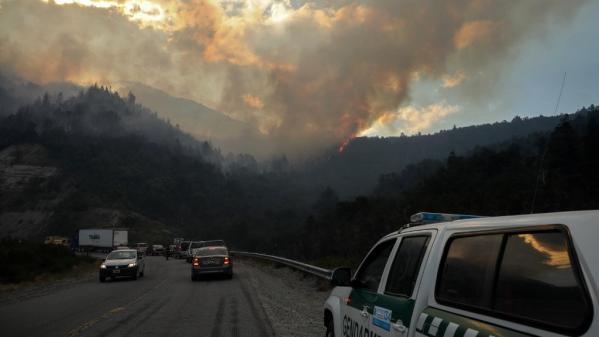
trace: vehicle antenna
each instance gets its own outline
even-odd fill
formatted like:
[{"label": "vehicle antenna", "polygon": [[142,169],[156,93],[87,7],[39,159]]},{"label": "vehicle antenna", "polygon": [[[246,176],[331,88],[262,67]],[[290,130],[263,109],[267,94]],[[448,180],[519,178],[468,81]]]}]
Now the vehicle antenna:
[{"label": "vehicle antenna", "polygon": [[[531,203],[530,214],[534,213],[535,206],[539,187],[540,183],[542,177],[544,177],[543,166],[546,155],[548,151],[550,138],[551,138],[551,132],[545,140],[543,151],[541,156],[538,162],[538,169],[536,179],[535,186]],[[554,112],[554,116],[556,115],[558,110],[562,95],[566,80],[567,73],[565,71],[564,74],[561,85],[559,93]]]}]

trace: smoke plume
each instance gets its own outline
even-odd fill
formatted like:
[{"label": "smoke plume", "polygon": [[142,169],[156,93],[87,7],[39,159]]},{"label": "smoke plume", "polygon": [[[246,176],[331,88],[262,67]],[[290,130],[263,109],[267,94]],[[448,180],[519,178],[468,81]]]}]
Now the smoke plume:
[{"label": "smoke plume", "polygon": [[0,69],[13,72],[31,80],[43,82],[65,80],[80,83],[114,83],[120,81],[138,81],[176,95],[198,100],[236,119],[252,124],[269,142],[269,148],[255,148],[257,154],[272,153],[305,154],[340,144],[366,130],[376,123],[385,123],[394,118],[404,119],[406,131],[416,131],[430,120],[444,117],[458,108],[442,109],[435,105],[423,110],[400,108],[410,100],[410,88],[413,81],[422,76],[438,80],[444,88],[463,91],[464,96],[478,99],[493,88],[493,76],[498,76],[505,59],[517,51],[519,45],[541,34],[545,26],[568,20],[584,1],[539,0],[517,1],[467,0],[450,1],[436,0],[338,0],[322,1],[258,0],[116,0],[112,1],[76,0],[6,0],[0,2]]}]

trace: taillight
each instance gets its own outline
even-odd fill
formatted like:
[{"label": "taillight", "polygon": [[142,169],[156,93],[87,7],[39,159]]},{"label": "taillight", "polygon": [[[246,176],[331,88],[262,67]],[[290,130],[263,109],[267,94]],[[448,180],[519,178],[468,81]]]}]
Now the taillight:
[{"label": "taillight", "polygon": [[197,267],[200,265],[200,261],[199,258],[194,258],[193,261],[192,265],[195,267]]},{"label": "taillight", "polygon": [[227,265],[230,263],[229,257],[227,256],[225,257],[224,258],[224,264]]}]

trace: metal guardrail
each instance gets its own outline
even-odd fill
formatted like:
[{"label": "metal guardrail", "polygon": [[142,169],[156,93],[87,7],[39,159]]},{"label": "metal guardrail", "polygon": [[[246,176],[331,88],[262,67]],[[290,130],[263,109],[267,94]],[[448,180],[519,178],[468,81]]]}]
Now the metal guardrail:
[{"label": "metal guardrail", "polygon": [[264,254],[248,252],[236,251],[231,251],[231,255],[238,256],[247,257],[271,261],[282,264],[315,276],[321,278],[328,280],[331,280],[332,271],[328,269],[323,268],[311,265],[297,261],[281,257]]}]

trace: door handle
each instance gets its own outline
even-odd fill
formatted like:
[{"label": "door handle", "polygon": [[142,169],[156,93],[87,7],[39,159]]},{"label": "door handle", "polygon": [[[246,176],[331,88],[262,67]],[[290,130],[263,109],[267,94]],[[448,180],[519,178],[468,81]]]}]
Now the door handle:
[{"label": "door handle", "polygon": [[362,310],[361,312],[361,316],[365,318],[367,318],[369,314],[368,311],[369,307],[365,305],[364,305]]},{"label": "door handle", "polygon": [[403,335],[404,334],[407,332],[407,328],[400,319],[395,323],[390,324],[392,325],[393,329],[397,331]]}]

